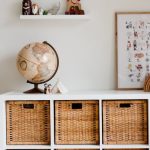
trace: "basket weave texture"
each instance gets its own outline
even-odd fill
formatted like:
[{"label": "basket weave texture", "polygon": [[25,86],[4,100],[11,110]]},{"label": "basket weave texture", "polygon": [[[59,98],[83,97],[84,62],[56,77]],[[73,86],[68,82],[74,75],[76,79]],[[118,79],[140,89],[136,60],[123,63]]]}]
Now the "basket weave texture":
[{"label": "basket weave texture", "polygon": [[142,149],[138,148],[125,148],[121,149],[103,149],[106,150],[149,150],[146,148],[140,148]]},{"label": "basket weave texture", "polygon": [[69,100],[67,101],[55,101],[55,143],[58,144],[99,144],[99,102],[95,100],[90,101],[82,100],[80,101],[79,99],[78,101],[74,100]]},{"label": "basket weave texture", "polygon": [[49,101],[28,101],[22,100],[24,101],[8,101],[6,102],[7,118],[7,144],[40,144],[45,145],[50,144],[50,105]]},{"label": "basket weave texture", "polygon": [[147,100],[106,100],[108,101],[103,101],[103,143],[106,144],[148,144],[148,109]]}]

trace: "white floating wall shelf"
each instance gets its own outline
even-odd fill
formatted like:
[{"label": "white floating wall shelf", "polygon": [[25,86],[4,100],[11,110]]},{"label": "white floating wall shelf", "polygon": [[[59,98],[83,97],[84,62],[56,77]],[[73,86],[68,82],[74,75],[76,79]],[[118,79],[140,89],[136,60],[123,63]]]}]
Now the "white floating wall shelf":
[{"label": "white floating wall shelf", "polygon": [[20,19],[23,20],[89,20],[90,19],[89,15],[20,15]]}]

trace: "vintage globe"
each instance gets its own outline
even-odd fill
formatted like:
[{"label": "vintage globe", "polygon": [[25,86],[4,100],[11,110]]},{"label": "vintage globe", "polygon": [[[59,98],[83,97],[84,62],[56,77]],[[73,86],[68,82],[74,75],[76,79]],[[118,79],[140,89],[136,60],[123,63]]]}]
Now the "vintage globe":
[{"label": "vintage globe", "polygon": [[39,42],[35,42],[37,43],[33,43],[29,44],[22,48],[17,57],[17,67],[19,71],[23,76],[29,83],[38,84],[44,83],[48,81],[53,78],[56,73],[58,69],[59,62],[57,53],[53,47],[49,44],[46,42],[41,43]]}]

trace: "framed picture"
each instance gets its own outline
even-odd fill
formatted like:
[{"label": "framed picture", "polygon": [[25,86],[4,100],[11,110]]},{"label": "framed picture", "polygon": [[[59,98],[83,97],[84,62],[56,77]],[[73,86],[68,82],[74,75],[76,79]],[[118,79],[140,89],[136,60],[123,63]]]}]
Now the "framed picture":
[{"label": "framed picture", "polygon": [[144,85],[145,76],[149,73],[150,73],[150,13],[141,12],[135,13],[131,12],[133,13],[116,13],[116,33],[117,59],[117,85],[118,89],[143,89]]}]

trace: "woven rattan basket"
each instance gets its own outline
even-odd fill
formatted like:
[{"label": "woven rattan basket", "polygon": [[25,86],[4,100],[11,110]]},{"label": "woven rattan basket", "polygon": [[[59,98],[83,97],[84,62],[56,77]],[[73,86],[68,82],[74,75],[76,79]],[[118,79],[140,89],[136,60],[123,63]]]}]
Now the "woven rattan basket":
[{"label": "woven rattan basket", "polygon": [[28,101],[22,100],[24,101],[8,101],[6,102],[7,118],[7,144],[43,144],[45,145],[50,144],[50,105],[49,101]]},{"label": "woven rattan basket", "polygon": [[100,150],[98,149],[54,149],[57,150]]},{"label": "woven rattan basket", "polygon": [[107,101],[103,101],[103,143],[106,144],[147,144],[148,142],[148,109],[147,100],[105,100]]},{"label": "woven rattan basket", "polygon": [[149,150],[145,148],[138,149],[140,148],[138,148],[134,149],[136,148],[123,148],[121,149],[103,149],[106,150]]},{"label": "woven rattan basket", "polygon": [[87,100],[77,101],[73,100],[75,101],[67,100],[69,101],[55,101],[55,143],[58,144],[99,144],[99,102],[95,100],[85,101]]}]

